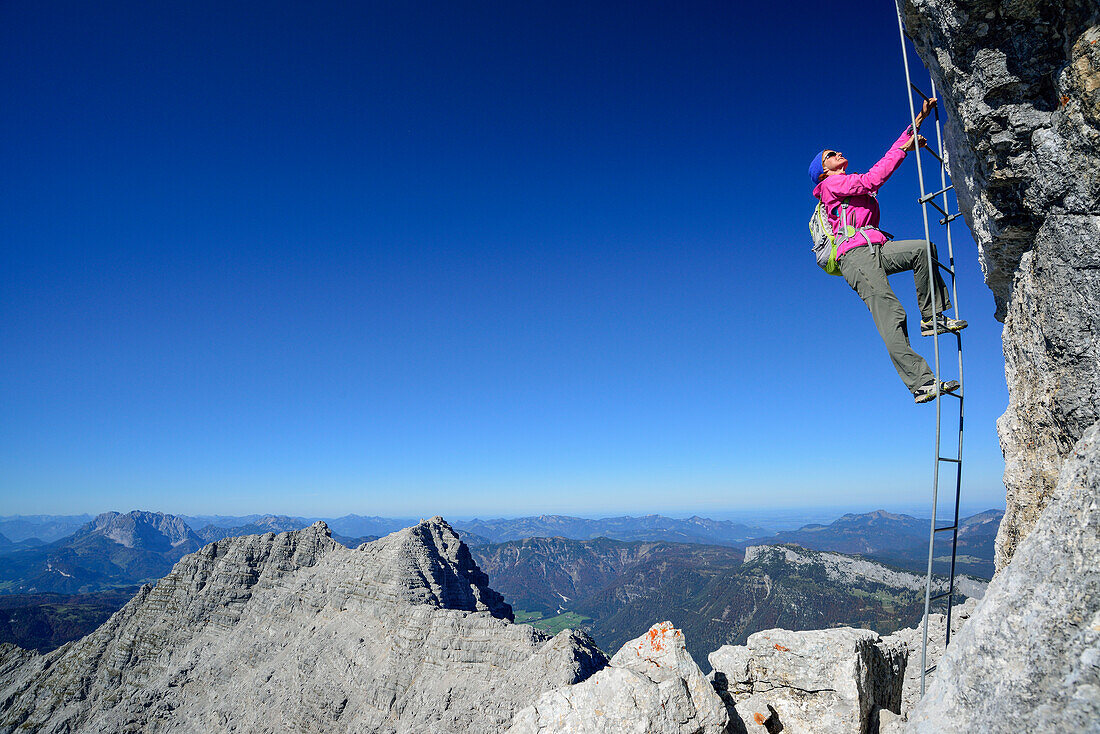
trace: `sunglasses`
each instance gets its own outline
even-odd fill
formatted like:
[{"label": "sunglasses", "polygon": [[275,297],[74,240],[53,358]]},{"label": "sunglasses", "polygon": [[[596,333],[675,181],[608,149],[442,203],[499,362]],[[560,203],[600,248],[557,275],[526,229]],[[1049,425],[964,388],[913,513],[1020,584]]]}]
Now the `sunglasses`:
[{"label": "sunglasses", "polygon": [[823,157],[823,161],[830,159],[832,157],[841,155],[839,151],[830,151],[825,153]]}]

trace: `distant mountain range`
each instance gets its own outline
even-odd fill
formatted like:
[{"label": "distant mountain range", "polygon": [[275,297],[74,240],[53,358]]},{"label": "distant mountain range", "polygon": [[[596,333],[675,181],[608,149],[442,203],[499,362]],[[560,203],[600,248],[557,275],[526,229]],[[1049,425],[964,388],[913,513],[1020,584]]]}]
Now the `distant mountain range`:
[{"label": "distant mountain range", "polygon": [[13,542],[5,536],[0,535],[0,556],[26,549],[44,545],[45,543],[37,538],[31,537],[17,542]]},{"label": "distant mountain range", "polygon": [[36,515],[0,517],[0,534],[15,544],[29,539],[36,539],[45,544],[68,536],[93,519],[90,514],[64,516],[54,515]]},{"label": "distant mountain range", "polygon": [[[781,532],[752,540],[753,544],[791,543],[810,549],[863,555],[900,566],[916,572],[926,572],[930,520],[880,511],[863,514],[848,514],[827,525],[811,524],[798,530]],[[994,541],[1004,511],[990,510],[959,520],[956,571],[990,579],[994,570],[993,557]],[[935,571],[946,573],[950,565],[950,532],[938,533],[934,567]],[[939,527],[951,526],[952,517],[936,522]]]},{"label": "distant mountain range", "polygon": [[[80,516],[7,518],[3,522],[18,530],[21,540],[12,543],[7,535],[0,536],[0,593],[84,593],[156,579],[166,573],[177,559],[210,541],[242,535],[283,532],[307,527],[313,519],[272,515],[193,517],[191,521],[210,520],[197,529],[180,516],[137,511],[125,514],[105,513],[77,528],[70,536],[43,543],[38,536],[48,536]],[[459,521],[452,524],[470,547],[528,538],[609,539],[622,541],[675,542],[743,548],[751,544],[793,543],[809,549],[858,554],[920,572],[926,570],[929,521],[877,510],[871,513],[846,515],[827,525],[811,524],[796,530],[767,534],[757,527],[698,517],[679,519],[656,515],[591,519],[554,515],[508,519]],[[960,520],[957,571],[987,578],[993,574],[993,545],[1002,511],[988,511]],[[346,545],[355,546],[415,522],[399,519],[351,515],[327,521],[336,540]],[[948,533],[939,534],[935,570],[946,572],[949,565]]]},{"label": "distant mountain range", "polygon": [[[623,542],[606,539],[584,540],[534,538],[471,548],[474,558],[489,577],[490,586],[504,595],[519,619],[554,632],[562,626],[583,627],[604,650],[613,650],[644,632],[656,618],[667,619],[685,632],[689,650],[703,666],[706,652],[724,644],[743,644],[749,634],[766,628],[811,629],[842,625],[871,628],[884,634],[915,624],[923,614],[924,577],[869,560],[789,546],[753,546],[747,563],[744,551],[728,547],[658,542]],[[981,581],[960,580],[958,588],[971,594],[985,587]]]},{"label": "distant mountain range", "polygon": [[211,523],[206,525],[197,531],[197,535],[207,542],[218,540],[228,537],[234,537],[272,532],[277,533],[300,529],[309,526],[309,522],[303,519],[284,516],[274,516],[270,515],[257,517],[242,525],[230,526],[220,525]]},{"label": "distant mountain range", "polygon": [[613,517],[598,519],[589,519],[556,515],[543,515],[535,517],[508,519],[457,521],[452,526],[465,536],[472,533],[494,543],[533,537],[560,537],[584,540],[600,537],[625,541],[639,540],[681,542],[715,545],[733,546],[767,532],[762,528],[726,521],[718,521],[696,516],[685,519],[677,519],[659,515]]}]

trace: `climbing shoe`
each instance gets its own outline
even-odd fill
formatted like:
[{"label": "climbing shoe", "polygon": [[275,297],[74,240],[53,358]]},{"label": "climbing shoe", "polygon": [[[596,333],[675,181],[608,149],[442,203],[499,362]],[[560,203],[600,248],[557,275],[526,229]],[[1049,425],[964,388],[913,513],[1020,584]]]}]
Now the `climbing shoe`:
[{"label": "climbing shoe", "polygon": [[921,336],[932,336],[936,330],[940,333],[955,333],[967,327],[967,322],[964,320],[953,319],[941,313],[935,317],[935,323],[931,320],[921,320]]},{"label": "climbing shoe", "polygon": [[[914,394],[915,403],[919,404],[931,401],[936,398],[936,380],[931,380],[920,387]],[[959,382],[953,380],[946,382],[940,382],[940,394],[952,393],[959,389],[960,385]]]}]

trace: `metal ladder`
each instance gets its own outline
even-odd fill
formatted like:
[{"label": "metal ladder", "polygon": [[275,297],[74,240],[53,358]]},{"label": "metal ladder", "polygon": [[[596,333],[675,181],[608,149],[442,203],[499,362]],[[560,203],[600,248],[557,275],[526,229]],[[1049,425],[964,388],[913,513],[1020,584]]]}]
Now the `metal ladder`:
[{"label": "metal ladder", "polygon": [[[942,380],[940,354],[940,334],[937,323],[933,338],[935,360],[934,369],[937,380],[935,454],[932,488],[932,506],[924,609],[921,663],[921,696],[925,694],[927,677],[936,667],[928,665],[929,617],[933,603],[946,599],[946,632],[945,647],[951,640],[951,611],[953,605],[961,487],[964,395],[962,346],[961,333],[953,333],[957,348],[959,389],[954,393],[939,394],[939,384]],[[926,194],[920,146],[915,151],[920,191],[918,202],[922,209],[926,247],[930,275],[938,271],[949,275],[954,318],[959,318],[959,312],[950,222],[961,215],[959,211],[950,214],[947,194],[954,188],[948,181],[938,106],[935,111],[936,151],[924,148],[937,162],[940,175],[940,190]],[[938,527],[937,511],[941,463],[955,467],[954,521],[949,525]],[[947,590],[932,594],[934,548],[937,534],[951,532],[951,559]],[[958,443],[956,456],[943,456],[941,448],[942,420],[942,397],[952,397],[958,399]],[[948,258],[947,265],[932,257],[928,210],[930,206],[941,214],[940,224],[945,227]],[[907,87],[925,99],[929,99],[912,81],[906,44],[906,37],[900,4],[901,0],[897,0],[898,22]],[[914,136],[916,132],[916,112],[912,93],[908,93]],[[933,310],[936,308],[934,278],[930,276]],[[936,95],[934,80],[931,84],[931,96]]]}]

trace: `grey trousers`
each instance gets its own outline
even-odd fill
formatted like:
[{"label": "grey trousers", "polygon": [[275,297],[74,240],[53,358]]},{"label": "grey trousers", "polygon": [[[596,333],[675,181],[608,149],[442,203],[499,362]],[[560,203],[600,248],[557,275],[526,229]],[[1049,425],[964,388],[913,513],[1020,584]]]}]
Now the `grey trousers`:
[{"label": "grey trousers", "polygon": [[[913,271],[919,305],[923,318],[927,320],[948,308],[950,303],[946,287],[937,269],[931,274],[935,287],[936,304],[933,308],[929,269],[924,240],[901,240],[888,242],[881,246],[881,257],[875,257],[868,246],[857,247],[843,254],[838,263],[842,275],[867,306],[899,376],[911,392],[915,393],[920,386],[934,379],[933,372],[925,360],[912,349],[908,338],[906,313],[887,280],[887,276],[909,270]],[[932,249],[933,257],[937,257],[934,243]]]}]

